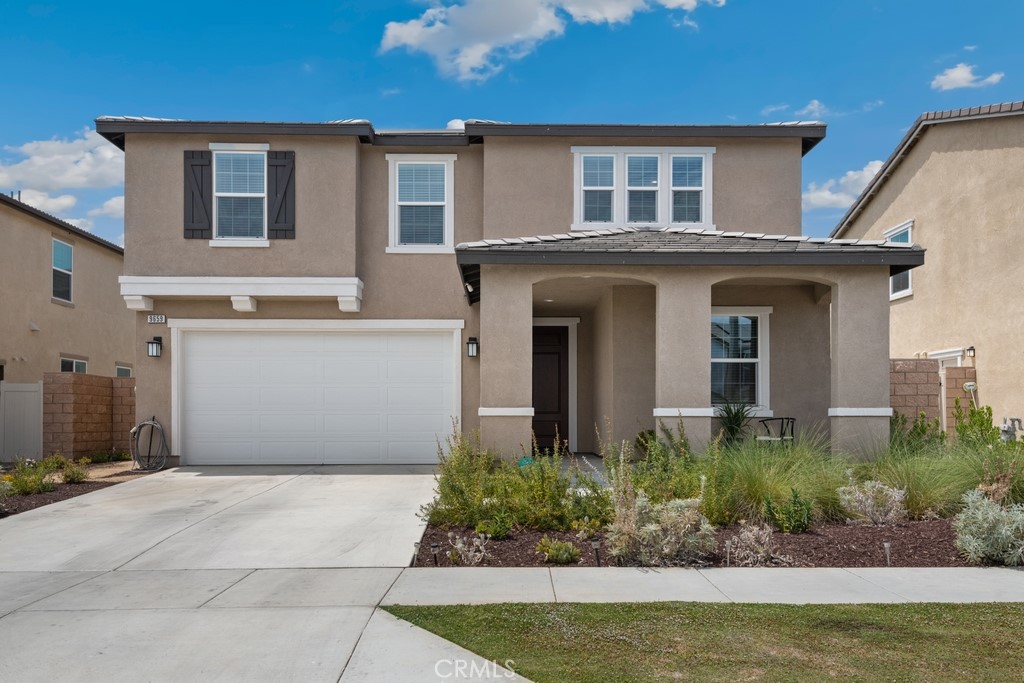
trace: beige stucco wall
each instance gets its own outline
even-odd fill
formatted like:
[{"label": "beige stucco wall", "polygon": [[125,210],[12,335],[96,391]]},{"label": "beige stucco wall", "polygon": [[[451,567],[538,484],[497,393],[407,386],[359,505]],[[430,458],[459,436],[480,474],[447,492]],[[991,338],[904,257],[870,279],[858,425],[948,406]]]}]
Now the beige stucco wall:
[{"label": "beige stucco wall", "polygon": [[[5,380],[14,383],[41,382],[44,372],[59,372],[61,354],[86,359],[89,374],[114,376],[116,363],[136,364],[135,315],[126,309],[119,293],[117,278],[121,274],[123,262],[121,254],[0,203],[0,228],[5,244],[0,250],[0,272],[3,282],[0,310],[0,361],[4,366]],[[53,237],[73,245],[73,305],[52,302],[52,241]],[[38,332],[29,331],[32,323],[40,328]]]},{"label": "beige stucco wall", "polygon": [[717,228],[724,231],[744,231],[800,235],[801,141],[796,138],[656,138],[648,139],[525,137],[495,137],[487,139],[484,145],[483,215],[485,239],[566,232],[573,221],[573,146],[716,147],[713,162],[712,218]]},{"label": "beige stucco wall", "polygon": [[912,271],[913,295],[891,302],[891,355],[897,358],[910,358],[945,349],[975,346],[979,390],[999,423],[1003,416],[1024,416],[1024,346],[1019,339],[1024,306],[1019,290],[1024,283],[1024,240],[1020,239],[1024,216],[1024,117],[1015,116],[932,125],[842,237],[880,238],[886,230],[913,219],[913,240],[927,249],[926,264]]}]

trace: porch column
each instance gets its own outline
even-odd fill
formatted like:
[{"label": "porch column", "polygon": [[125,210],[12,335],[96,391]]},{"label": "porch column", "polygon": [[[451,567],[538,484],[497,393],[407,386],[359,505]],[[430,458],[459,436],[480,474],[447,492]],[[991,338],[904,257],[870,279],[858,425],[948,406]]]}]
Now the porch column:
[{"label": "porch column", "polygon": [[696,451],[704,450],[711,436],[713,409],[710,402],[711,314],[711,281],[709,276],[699,270],[681,269],[664,275],[658,280],[656,302],[656,342],[655,417],[674,429],[681,418],[692,448]]},{"label": "porch column", "polygon": [[479,415],[482,445],[503,457],[514,458],[521,456],[523,448],[530,449],[533,410],[532,401],[532,336],[533,316],[532,283],[530,277],[514,266],[485,266],[481,270],[480,331],[480,400]]},{"label": "porch column", "polygon": [[889,435],[889,419],[892,413],[889,392],[889,276],[887,267],[847,268],[832,293],[831,319],[831,405],[829,412],[833,450],[865,457],[886,447]]}]

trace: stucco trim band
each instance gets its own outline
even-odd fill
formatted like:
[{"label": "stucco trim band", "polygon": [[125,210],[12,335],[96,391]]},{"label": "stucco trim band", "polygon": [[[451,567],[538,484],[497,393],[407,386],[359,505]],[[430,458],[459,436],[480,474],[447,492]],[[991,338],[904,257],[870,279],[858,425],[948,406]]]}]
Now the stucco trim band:
[{"label": "stucco trim band", "polygon": [[894,410],[890,407],[879,407],[875,408],[869,407],[841,407],[839,408],[829,408],[828,413],[828,417],[891,417]]},{"label": "stucco trim band", "polygon": [[715,417],[715,408],[655,408],[653,412],[654,417],[668,418],[671,417]]},{"label": "stucco trim band", "polygon": [[535,412],[533,407],[480,407],[478,411],[478,416],[483,417],[533,417]]},{"label": "stucco trim band", "polygon": [[365,284],[357,277],[230,277],[208,276],[120,276],[119,281],[122,295],[128,307],[134,310],[151,310],[151,303],[149,308],[138,308],[155,297],[238,297],[261,298],[276,297],[337,298],[340,310],[347,312],[359,312]]}]

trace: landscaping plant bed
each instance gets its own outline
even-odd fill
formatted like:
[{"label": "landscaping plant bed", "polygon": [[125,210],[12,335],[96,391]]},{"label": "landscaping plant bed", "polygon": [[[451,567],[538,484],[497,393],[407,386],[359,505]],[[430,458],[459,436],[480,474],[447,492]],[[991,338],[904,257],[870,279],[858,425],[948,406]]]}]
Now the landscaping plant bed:
[{"label": "landscaping plant bed", "polygon": [[[881,526],[851,525],[823,525],[801,534],[775,533],[776,554],[789,557],[795,567],[887,567],[884,542],[890,543],[890,566],[909,567],[961,567],[970,565],[957,553],[951,520],[942,519]],[[549,565],[535,548],[545,534],[551,539],[571,542],[580,548],[580,561],[567,566],[597,566],[590,541],[579,541],[575,532],[542,532],[531,530],[514,530],[507,539],[490,540],[487,545],[488,557],[484,566],[528,567]],[[449,541],[449,530],[427,526],[415,562],[416,566],[434,566],[430,544],[439,544],[438,567],[454,566],[447,556],[452,547]],[[718,555],[710,558],[710,566],[725,566],[725,541],[738,533],[738,526],[720,528],[716,533]],[[602,542],[600,552],[602,566],[614,565],[614,558],[609,556],[602,537],[598,535]],[[457,535],[473,536],[473,529],[454,530]]]},{"label": "landscaping plant bed", "polygon": [[0,500],[0,518],[20,513],[72,498],[144,476],[150,472],[132,471],[132,461],[114,462],[88,465],[89,477],[87,481],[76,484],[55,483],[55,491],[26,495],[10,495]]}]

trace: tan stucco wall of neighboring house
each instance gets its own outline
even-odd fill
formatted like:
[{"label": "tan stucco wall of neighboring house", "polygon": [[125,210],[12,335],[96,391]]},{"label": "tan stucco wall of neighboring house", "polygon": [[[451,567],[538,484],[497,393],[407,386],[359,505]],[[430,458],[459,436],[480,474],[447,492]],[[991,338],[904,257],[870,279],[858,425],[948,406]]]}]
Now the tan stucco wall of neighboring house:
[{"label": "tan stucco wall of neighboring house", "polygon": [[891,353],[893,358],[910,358],[944,349],[975,347],[979,399],[992,407],[997,423],[1005,416],[1024,416],[1024,344],[1020,343],[1024,306],[1021,289],[1024,284],[1024,183],[1024,117],[1012,116],[932,125],[841,237],[879,239],[886,230],[913,219],[913,240],[928,250],[925,265],[912,271],[912,295],[891,302]]},{"label": "tan stucco wall of neighboring house", "polygon": [[489,137],[484,145],[483,218],[485,239],[566,232],[573,221],[574,182],[572,146],[609,147],[716,147],[713,159],[712,218],[718,230],[794,234],[800,234],[801,141],[796,138],[610,138]]},{"label": "tan stucco wall of neighboring house", "polygon": [[[63,229],[4,204],[0,204],[0,233],[3,243],[0,253],[0,273],[3,303],[0,307],[0,362],[4,367],[4,380],[13,383],[32,383],[41,381],[45,372],[60,372],[60,356],[86,360],[88,374],[114,376],[115,364],[136,365],[135,314],[127,310],[120,295],[117,279],[122,271],[122,255],[68,230]],[[52,302],[52,238],[56,238],[73,246],[72,304]],[[38,325],[39,331],[31,331],[30,325]]]}]

